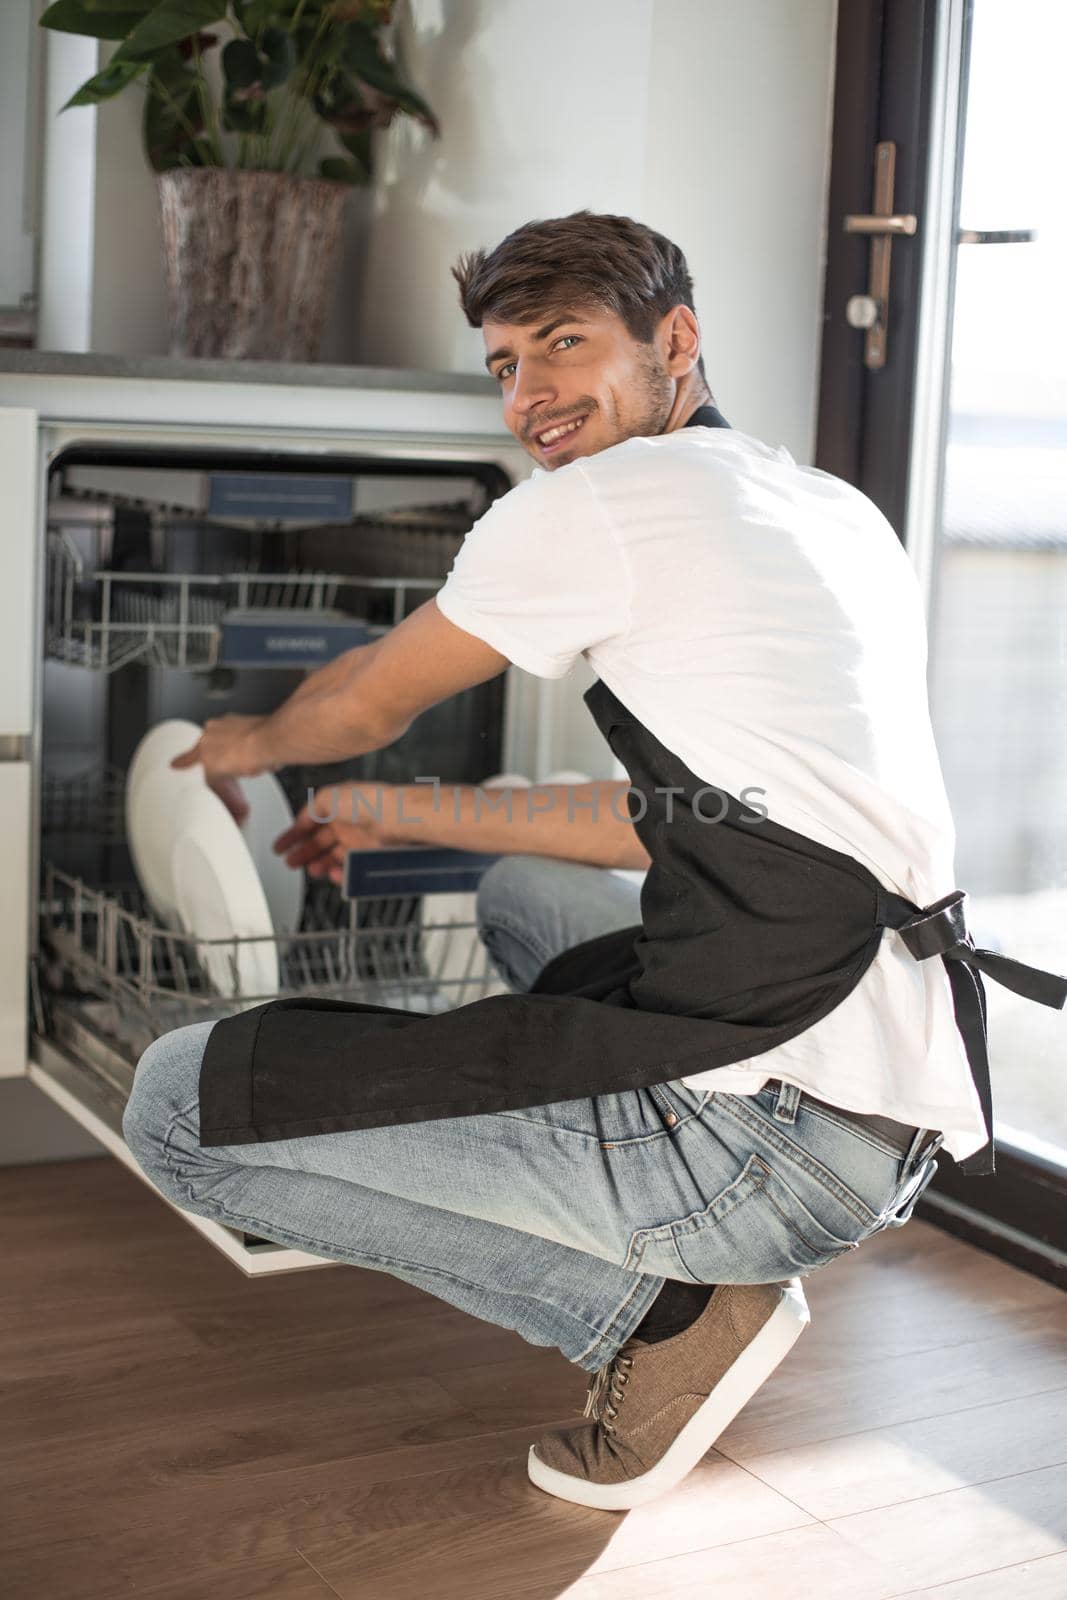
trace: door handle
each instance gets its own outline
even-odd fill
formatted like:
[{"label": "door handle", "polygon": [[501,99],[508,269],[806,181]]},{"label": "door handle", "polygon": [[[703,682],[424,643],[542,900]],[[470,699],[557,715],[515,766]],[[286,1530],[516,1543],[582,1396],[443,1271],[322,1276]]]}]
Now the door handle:
[{"label": "door handle", "polygon": [[844,232],[870,236],[867,293],[850,296],[846,306],[846,318],[851,326],[866,330],[864,361],[867,368],[880,369],[885,365],[886,354],[892,242],[895,236],[914,236],[919,226],[915,214],[898,214],[893,211],[896,145],[894,141],[882,141],[875,146],[872,212],[868,214],[848,214],[843,218]]},{"label": "door handle", "polygon": [[1037,229],[1003,230],[974,230],[960,228],[957,234],[957,244],[989,244],[1034,242],[1037,237]]}]

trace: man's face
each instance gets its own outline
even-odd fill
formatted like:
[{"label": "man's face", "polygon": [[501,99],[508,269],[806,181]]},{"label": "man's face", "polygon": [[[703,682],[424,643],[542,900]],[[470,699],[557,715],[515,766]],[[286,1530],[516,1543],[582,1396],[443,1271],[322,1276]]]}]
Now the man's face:
[{"label": "man's face", "polygon": [[[651,436],[662,432],[670,413],[676,387],[658,340],[649,346],[634,339],[618,314],[597,308],[570,311],[566,307],[524,324],[484,321],[482,329],[487,352],[486,366],[499,384],[507,427],[539,465],[549,471],[580,456],[593,454],[633,436]],[[544,438],[555,426],[579,421],[578,427],[550,439]]]}]

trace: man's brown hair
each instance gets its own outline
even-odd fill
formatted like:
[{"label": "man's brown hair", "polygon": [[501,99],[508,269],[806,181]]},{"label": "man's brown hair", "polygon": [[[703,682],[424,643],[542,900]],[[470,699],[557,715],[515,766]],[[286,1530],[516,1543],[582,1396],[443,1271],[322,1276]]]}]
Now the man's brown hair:
[{"label": "man's brown hair", "polygon": [[[489,252],[481,249],[461,255],[451,270],[459,286],[461,306],[470,326],[479,329],[486,319],[524,325],[548,314],[597,306],[619,315],[634,340],[650,345],[657,322],[673,307],[682,303],[695,312],[692,281],[683,252],[671,240],[631,218],[580,210],[565,217],[529,222],[512,232]],[[707,383],[702,355],[696,369]]]}]

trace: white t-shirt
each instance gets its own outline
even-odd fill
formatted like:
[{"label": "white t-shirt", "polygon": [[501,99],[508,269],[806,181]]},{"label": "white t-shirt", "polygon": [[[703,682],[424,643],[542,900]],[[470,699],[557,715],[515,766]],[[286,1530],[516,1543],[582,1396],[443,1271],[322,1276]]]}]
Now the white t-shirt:
[{"label": "white t-shirt", "polygon": [[[955,834],[930,721],[926,680],[927,641],[920,588],[909,558],[882,512],[857,488],[734,429],[692,426],[654,437],[636,437],[548,472],[540,469],[493,504],[471,529],[436,600],[444,615],[534,675],[562,677],[581,655],[622,703],[702,781],[762,805],[772,821],[859,860],[888,888],[923,906],[952,891]],[[944,1132],[944,1148],[958,1162],[986,1144],[987,1133],[940,958],[917,962],[894,930],[886,929],[874,960],[858,985],[830,1014],[793,1039],[757,1056],[684,1079],[690,1086],[752,1095],[772,1076],[794,1083],[830,1104]]]}]

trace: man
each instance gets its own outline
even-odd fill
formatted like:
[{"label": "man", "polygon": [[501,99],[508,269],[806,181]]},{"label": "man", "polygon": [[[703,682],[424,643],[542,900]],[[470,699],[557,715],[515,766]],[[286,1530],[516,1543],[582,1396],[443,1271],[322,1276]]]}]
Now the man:
[{"label": "man", "polygon": [[[706,383],[690,276],[678,246],[631,219],[582,213],[528,225],[454,267],[469,325],[480,328],[509,429],[537,462],[532,477],[496,502],[471,530],[442,590],[387,636],[324,667],[271,716],[214,718],[176,766],[201,762],[215,784],[288,764],[341,759],[388,746],[429,706],[517,665],[554,678],[584,655],[599,675],[585,701],[632,781],[557,791],[551,809],[479,810],[473,787],[400,785],[377,817],[368,784],[320,794],[276,844],[293,866],[338,876],[345,848],[377,842],[443,843],[504,853],[482,880],[478,917],[491,952],[515,991],[432,1017],[342,1002],[285,1000],[164,1035],[142,1056],[123,1129],[151,1179],[188,1210],[338,1259],[390,1272],[594,1371],[583,1425],[546,1434],[530,1451],[529,1476],[552,1494],[609,1510],[635,1505],[679,1481],[782,1359],[809,1319],[799,1277],[909,1215],[941,1141],[959,1163],[985,1147],[991,1129],[957,1024],[947,954],[976,959],[951,890],[954,835],[928,715],[922,606],[915,576],[893,530],[859,491],[729,427]],[[650,867],[637,912],[632,894],[606,867]]]}]

